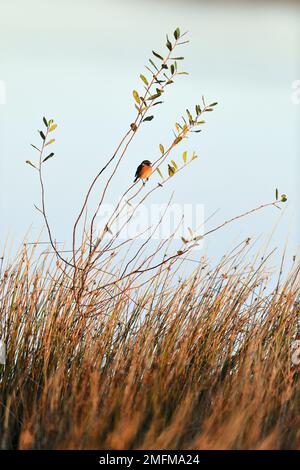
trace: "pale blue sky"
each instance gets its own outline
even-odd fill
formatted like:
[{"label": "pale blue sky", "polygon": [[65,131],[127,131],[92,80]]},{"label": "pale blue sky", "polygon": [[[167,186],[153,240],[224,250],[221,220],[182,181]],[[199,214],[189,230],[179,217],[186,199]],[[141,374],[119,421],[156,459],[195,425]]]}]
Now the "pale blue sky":
[{"label": "pale blue sky", "polygon": [[[208,115],[203,133],[195,135],[173,155],[178,159],[183,150],[197,150],[198,160],[154,197],[152,202],[165,202],[175,188],[174,202],[204,204],[206,216],[220,209],[207,228],[261,203],[271,201],[276,187],[288,194],[289,203],[274,237],[272,247],[284,243],[290,234],[291,251],[295,253],[299,239],[299,167],[300,139],[299,134],[300,106],[292,103],[292,82],[300,79],[299,45],[300,41],[300,6],[298,2],[242,3],[194,1],[163,1],[45,0],[0,0],[0,80],[6,81],[7,103],[0,106],[0,170],[1,244],[8,235],[18,243],[32,223],[32,240],[42,227],[42,220],[32,205],[40,200],[36,175],[24,162],[28,159],[34,160],[35,154],[29,143],[39,143],[37,131],[43,115],[55,118],[58,124],[55,148],[56,158],[49,162],[46,172],[47,207],[55,235],[58,240],[69,240],[73,221],[92,176],[104,164],[133,118],[132,89],[142,87],[138,77],[153,49],[162,51],[166,35],[179,25],[182,30],[189,30],[190,43],[182,51],[189,76],[181,78],[164,96],[165,103],[156,113],[155,119],[146,125],[133,143],[117,177],[106,202],[113,202],[120,191],[126,188],[141,160],[158,158],[158,143],[167,144],[172,137],[171,128],[187,107],[192,108],[204,94],[208,102],[218,101],[219,105],[215,112]],[[246,236],[267,237],[278,221],[279,211],[271,209],[235,224],[208,240],[204,247],[210,256],[219,255]]]}]

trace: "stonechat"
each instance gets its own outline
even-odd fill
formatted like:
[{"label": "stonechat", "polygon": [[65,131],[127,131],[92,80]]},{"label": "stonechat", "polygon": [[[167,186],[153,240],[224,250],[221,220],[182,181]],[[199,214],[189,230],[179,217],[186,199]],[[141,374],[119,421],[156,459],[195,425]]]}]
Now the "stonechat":
[{"label": "stonechat", "polygon": [[148,180],[152,173],[152,165],[150,161],[148,160],[144,160],[138,167],[136,171],[134,182],[135,183],[138,179],[142,179],[144,184],[144,180]]}]

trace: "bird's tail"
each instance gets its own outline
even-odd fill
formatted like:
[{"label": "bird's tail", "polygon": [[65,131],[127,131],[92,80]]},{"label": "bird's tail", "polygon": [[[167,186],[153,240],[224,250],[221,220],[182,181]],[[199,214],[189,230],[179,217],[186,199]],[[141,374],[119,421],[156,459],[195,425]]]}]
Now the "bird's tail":
[{"label": "bird's tail", "polygon": [[139,177],[137,175],[134,180],[134,184],[135,183],[138,181]]}]

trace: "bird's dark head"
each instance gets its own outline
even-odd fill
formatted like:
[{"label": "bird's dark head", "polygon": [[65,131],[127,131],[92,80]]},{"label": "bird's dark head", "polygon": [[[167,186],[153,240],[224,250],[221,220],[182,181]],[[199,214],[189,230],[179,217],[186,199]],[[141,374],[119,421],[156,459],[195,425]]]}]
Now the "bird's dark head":
[{"label": "bird's dark head", "polygon": [[150,166],[153,164],[148,160],[144,160],[142,163],[142,165]]}]

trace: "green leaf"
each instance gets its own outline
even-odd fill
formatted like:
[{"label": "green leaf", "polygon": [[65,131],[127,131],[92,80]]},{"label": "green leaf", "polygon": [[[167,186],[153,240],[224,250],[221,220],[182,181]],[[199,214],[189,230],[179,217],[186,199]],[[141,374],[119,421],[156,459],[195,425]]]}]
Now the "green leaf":
[{"label": "green leaf", "polygon": [[150,59],[149,60],[150,64],[156,69],[157,72],[158,70],[158,69],[155,63]]},{"label": "green leaf", "polygon": [[135,100],[139,105],[141,102],[138,92],[135,90],[133,90],[133,96]]},{"label": "green leaf", "polygon": [[175,68],[173,64],[172,64],[170,68],[172,76],[174,74],[175,70]]},{"label": "green leaf", "polygon": [[193,119],[191,114],[189,110],[187,108],[186,111],[188,118],[190,124],[193,124]]},{"label": "green leaf", "polygon": [[148,116],[142,120],[144,121],[142,122],[150,121],[154,118],[153,114],[152,116]]},{"label": "green leaf", "polygon": [[146,77],[142,74],[140,74],[140,77],[141,79],[145,84],[147,87],[149,84],[149,83]]},{"label": "green leaf", "polygon": [[171,57],[172,60],[184,60],[184,57],[182,56],[178,57]]},{"label": "green leaf", "polygon": [[277,187],[275,191],[275,197],[277,202],[279,195]]},{"label": "green leaf", "polygon": [[187,151],[184,151],[182,156],[183,158],[184,163],[186,163],[187,159]]},{"label": "green leaf", "polygon": [[167,35],[167,40],[166,47],[170,50],[168,51],[172,51],[172,44],[169,39]]},{"label": "green leaf", "polygon": [[48,128],[48,123],[45,117],[43,117],[43,121],[46,127]]},{"label": "green leaf", "polygon": [[46,138],[43,132],[41,131],[39,131],[39,133],[42,139],[45,140]]},{"label": "green leaf", "polygon": [[54,156],[54,153],[53,152],[51,153],[46,157],[43,159],[43,162],[47,162],[46,161]]},{"label": "green leaf", "polygon": [[153,55],[161,60],[165,60],[164,59],[161,55],[156,52],[152,50]]},{"label": "green leaf", "polygon": [[281,197],[281,202],[286,202],[287,201],[287,197],[286,194],[282,194]]},{"label": "green leaf", "polygon": [[37,169],[35,165],[29,160],[26,160],[26,163],[36,169]]},{"label": "green leaf", "polygon": [[157,93],[153,95],[148,98],[147,97],[147,101],[152,101],[156,99],[161,96],[161,93]]},{"label": "green leaf", "polygon": [[178,168],[178,167],[175,161],[173,160],[171,160],[171,162],[175,170],[179,169]]},{"label": "green leaf", "polygon": [[39,148],[32,144],[30,144],[31,146],[39,152],[41,151]]},{"label": "green leaf", "polygon": [[215,102],[211,104],[210,103],[209,107],[213,107],[219,104],[217,103],[219,102]]},{"label": "green leaf", "polygon": [[176,171],[174,167],[172,167],[169,163],[168,166],[168,173],[171,178],[175,173]]},{"label": "green leaf", "polygon": [[174,32],[174,37],[176,40],[179,39],[180,35],[180,30],[178,26]]},{"label": "green leaf", "polygon": [[160,167],[157,167],[157,171],[159,175],[161,178],[162,180],[163,178],[163,176],[160,169],[158,168]]},{"label": "green leaf", "polygon": [[188,242],[188,240],[187,240],[183,237],[181,237],[182,242],[185,244],[189,243]]},{"label": "green leaf", "polygon": [[162,154],[162,156],[165,152],[164,147],[161,143],[159,146],[160,151]]}]

